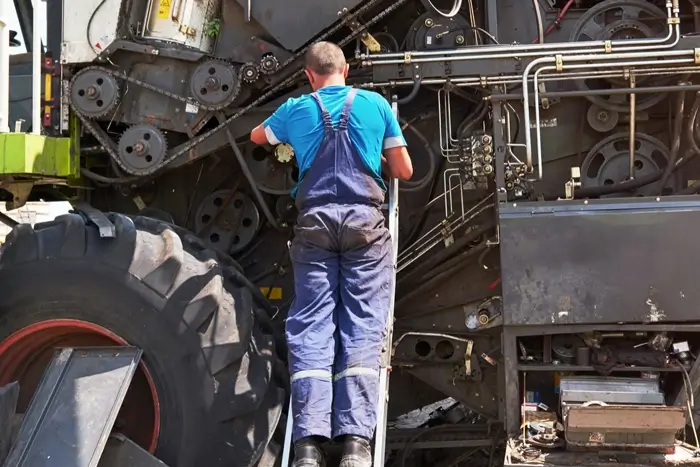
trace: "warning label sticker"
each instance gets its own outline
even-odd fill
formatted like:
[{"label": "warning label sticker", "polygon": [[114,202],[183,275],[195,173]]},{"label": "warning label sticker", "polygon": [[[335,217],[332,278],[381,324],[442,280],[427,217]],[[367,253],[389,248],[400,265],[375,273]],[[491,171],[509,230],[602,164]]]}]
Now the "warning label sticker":
[{"label": "warning label sticker", "polygon": [[158,19],[168,19],[170,12],[171,4],[171,0],[159,0],[159,4],[157,16]]}]

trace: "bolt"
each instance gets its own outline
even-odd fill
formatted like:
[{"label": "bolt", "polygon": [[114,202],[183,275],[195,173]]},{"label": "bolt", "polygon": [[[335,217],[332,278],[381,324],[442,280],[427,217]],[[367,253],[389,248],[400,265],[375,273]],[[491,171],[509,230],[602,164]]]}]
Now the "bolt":
[{"label": "bolt", "polygon": [[434,22],[431,18],[427,18],[424,23],[426,27],[430,28],[433,27],[434,23]]},{"label": "bolt", "polygon": [[455,39],[455,43],[460,45],[464,43],[465,41],[465,40],[464,36],[460,35],[458,35]]},{"label": "bolt", "polygon": [[87,88],[87,92],[88,97],[93,97],[97,95],[97,88],[91,85]]},{"label": "bolt", "polygon": [[609,116],[608,112],[604,111],[600,111],[597,115],[597,119],[602,122],[606,122],[609,118]]}]

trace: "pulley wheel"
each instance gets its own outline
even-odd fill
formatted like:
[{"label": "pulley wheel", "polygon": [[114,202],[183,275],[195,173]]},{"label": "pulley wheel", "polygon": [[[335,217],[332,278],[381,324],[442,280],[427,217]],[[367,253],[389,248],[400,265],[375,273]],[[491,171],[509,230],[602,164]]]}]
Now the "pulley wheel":
[{"label": "pulley wheel", "polygon": [[98,70],[88,70],[88,71],[78,74],[72,82],[70,90],[72,103],[79,112],[90,118],[95,118],[103,116],[107,114],[117,106],[119,99],[119,87],[115,78],[105,72]]},{"label": "pulley wheel", "polygon": [[597,132],[604,133],[611,131],[616,127],[619,121],[619,112],[601,108],[596,105],[591,105],[588,110],[587,115],[587,120],[590,126]]},{"label": "pulley wheel", "polygon": [[[587,10],[579,19],[572,29],[570,41],[574,42],[652,38],[656,37],[660,38],[665,36],[668,29],[665,12],[645,0],[606,0]],[[628,87],[629,81],[619,78],[595,78],[574,81],[579,90],[603,89],[614,87]],[[623,113],[629,112],[629,97],[627,96],[621,101],[610,96],[585,96],[589,101],[602,108]],[[667,96],[663,92],[654,94],[640,94],[636,96],[636,110],[645,110],[659,103]],[[660,85],[667,81],[669,77],[659,76],[639,76],[636,81],[638,85],[645,82],[647,86]],[[596,69],[593,65],[591,71]]]},{"label": "pulley wheel", "polygon": [[[614,134],[602,140],[589,151],[581,167],[581,186],[585,188],[619,184],[629,179],[629,134],[625,132]],[[658,139],[642,133],[636,133],[635,138],[635,145],[634,174],[635,178],[644,177],[662,170],[668,165],[669,149]],[[634,196],[654,196],[659,193],[659,181],[642,187],[633,191]],[[676,183],[676,177],[670,177],[663,190],[663,194],[674,191]]]},{"label": "pulley wheel", "polygon": [[224,62],[216,60],[209,60],[196,67],[192,74],[190,81],[190,90],[193,97],[199,102],[205,105],[214,106],[224,106],[230,104],[235,98],[239,90],[237,73],[233,67]]},{"label": "pulley wheel", "polygon": [[130,173],[136,175],[140,175],[159,165],[165,159],[167,152],[167,143],[165,137],[162,132],[152,125],[146,124],[138,124],[127,129],[122,135],[119,141],[118,150],[118,154],[125,170]]},{"label": "pulley wheel", "polygon": [[[278,161],[279,154],[275,155],[260,146],[248,144],[246,148],[245,158],[250,170],[253,175],[259,189],[264,192],[274,195],[281,196],[290,194],[297,181],[298,172],[297,167],[293,160],[283,163]],[[281,160],[288,160],[284,156]]]},{"label": "pulley wheel", "polygon": [[197,211],[195,219],[195,231],[202,237],[204,241],[212,247],[231,254],[237,253],[247,247],[255,237],[261,224],[258,208],[250,197],[242,192],[233,193],[228,189],[224,189],[212,193],[203,199]]}]

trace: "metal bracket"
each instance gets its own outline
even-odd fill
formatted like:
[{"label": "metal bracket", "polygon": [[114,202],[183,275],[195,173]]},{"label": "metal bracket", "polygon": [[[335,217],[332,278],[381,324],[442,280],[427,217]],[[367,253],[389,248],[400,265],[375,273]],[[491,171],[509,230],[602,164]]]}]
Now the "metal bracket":
[{"label": "metal bracket", "polygon": [[83,202],[77,202],[73,204],[74,212],[80,214],[89,222],[98,227],[100,236],[104,238],[114,238],[116,235],[116,229],[114,225],[102,211],[98,210]]}]

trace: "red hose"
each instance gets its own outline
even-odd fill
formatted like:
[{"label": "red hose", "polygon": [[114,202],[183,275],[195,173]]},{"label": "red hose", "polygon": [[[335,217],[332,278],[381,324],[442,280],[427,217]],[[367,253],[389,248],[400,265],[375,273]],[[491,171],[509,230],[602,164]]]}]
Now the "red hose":
[{"label": "red hose", "polygon": [[[562,8],[557,17],[547,28],[544,33],[545,37],[551,33],[560,23],[562,21],[568,10],[573,4],[576,0],[568,0],[564,7]],[[533,45],[538,42],[540,38],[536,38],[532,42]]]}]

